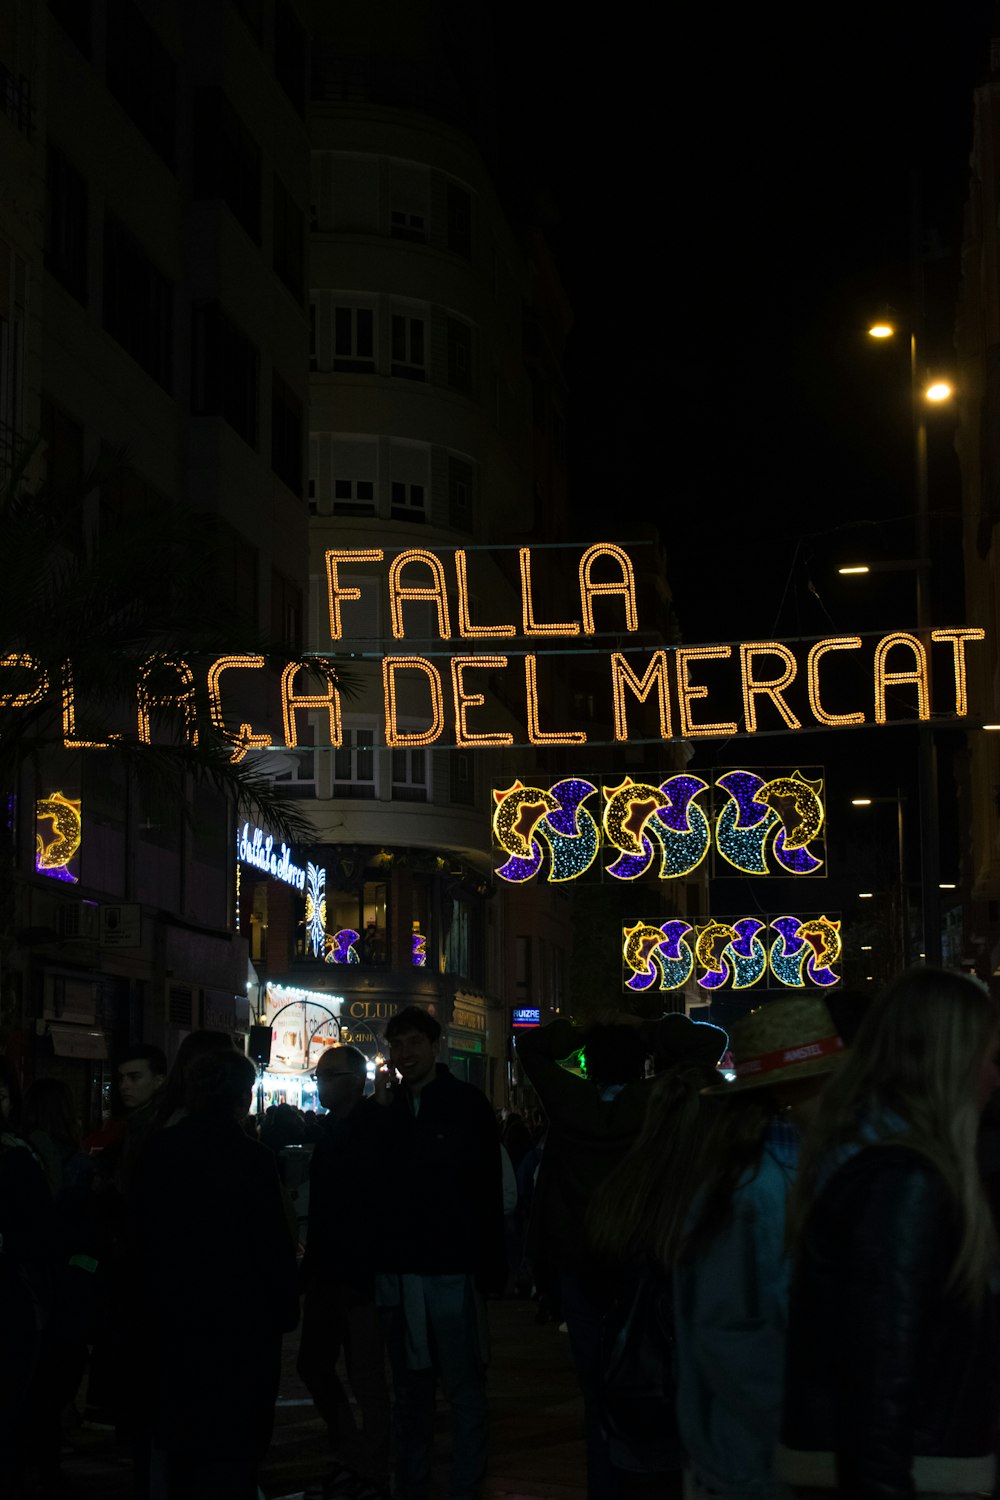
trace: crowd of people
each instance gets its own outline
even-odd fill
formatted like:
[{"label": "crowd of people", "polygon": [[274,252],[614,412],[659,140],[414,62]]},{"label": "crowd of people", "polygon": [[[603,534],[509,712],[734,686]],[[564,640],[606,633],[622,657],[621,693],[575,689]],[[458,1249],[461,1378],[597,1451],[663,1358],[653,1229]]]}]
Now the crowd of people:
[{"label": "crowd of people", "polygon": [[[521,1034],[516,1049],[534,1104],[496,1115],[484,1095],[440,1063],[441,1026],[426,1009],[406,1006],[385,1027],[388,1064],[371,1083],[366,1055],[350,1044],[326,1047],[314,1073],[322,1114],[277,1107],[253,1122],[254,1066],[223,1032],[192,1032],[170,1066],[155,1046],[136,1045],[117,1062],[122,1112],[83,1139],[66,1084],[37,1077],[21,1098],[15,1069],[0,1062],[0,1303],[8,1357],[0,1363],[0,1495],[56,1492],[60,1439],[82,1400],[111,1417],[130,1448],[139,1500],[258,1500],[258,1471],[272,1435],[283,1336],[301,1323],[297,1367],[327,1431],[323,1500],[429,1500],[436,1398],[443,1395],[451,1422],[449,1500],[476,1500],[487,1466],[488,1298],[512,1291],[538,1298],[537,1322],[565,1329],[583,1396],[588,1500],[761,1499],[993,1495],[1000,1414],[996,1306],[1000,1188],[1000,1035],[997,1008],[985,986],[964,975],[921,967],[902,976],[874,1001],[837,1003],[808,994],[763,1003],[726,1032],[676,1013],[648,1022],[612,1011],[583,1031],[562,1019]],[[281,1177],[285,1146],[312,1146],[306,1235]]]}]

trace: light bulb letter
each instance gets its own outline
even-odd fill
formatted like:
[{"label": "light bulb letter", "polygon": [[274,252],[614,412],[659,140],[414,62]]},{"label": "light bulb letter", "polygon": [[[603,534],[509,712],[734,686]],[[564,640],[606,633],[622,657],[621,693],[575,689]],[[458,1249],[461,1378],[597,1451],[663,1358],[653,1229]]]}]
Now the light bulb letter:
[{"label": "light bulb letter", "polygon": [[361,596],[361,588],[350,586],[341,586],[338,575],[339,564],[343,562],[354,563],[381,562],[384,556],[383,549],[329,549],[325,554],[328,596],[330,635],[332,640],[342,640],[343,633],[341,611],[341,601],[357,601]]},{"label": "light bulb letter", "polygon": [[692,662],[727,659],[732,656],[732,647],[726,644],[682,648],[677,648],[675,655],[679,716],[678,732],[681,738],[698,737],[728,737],[737,734],[737,725],[735,721],[695,725],[691,718],[691,703],[709,696],[707,686],[690,684],[689,669]]},{"label": "light bulb letter", "polygon": [[637,676],[621,653],[611,653],[612,687],[616,741],[625,742],[629,739],[626,709],[625,690],[629,689],[640,702],[646,701],[655,686],[657,692],[661,738],[665,741],[672,738],[672,723],[668,689],[667,657],[664,649],[654,652],[641,678]]},{"label": "light bulb letter", "polygon": [[821,640],[811,647],[807,660],[807,683],[810,707],[817,722],[831,727],[856,725],[865,723],[865,714],[861,711],[839,714],[830,713],[822,706],[819,688],[819,662],[827,652],[860,649],[862,642],[860,636],[841,636]]},{"label": "light bulb letter", "polygon": [[[382,661],[386,744],[391,747],[421,747],[434,743],[442,733],[444,721],[442,680],[437,669],[427,658],[416,656],[385,656]],[[425,679],[429,687],[431,699],[431,722],[428,729],[417,731],[401,731],[398,726],[398,675],[405,671],[416,671]]]},{"label": "light bulb letter", "polygon": [[[591,635],[595,633],[593,610],[593,598],[600,595],[616,595],[624,597],[626,629],[630,632],[637,631],[638,625],[634,571],[628,554],[619,546],[609,543],[592,545],[584,553],[579,565],[579,575],[583,629],[585,634]],[[621,578],[597,583],[592,582],[591,573],[594,563],[600,557],[607,557],[616,562],[621,571]]]},{"label": "light bulb letter", "polygon": [[295,713],[302,710],[325,710],[328,717],[330,743],[335,749],[342,745],[342,723],[340,697],[336,684],[332,664],[325,664],[318,658],[308,664],[326,672],[326,692],[310,694],[296,694],[294,688],[297,674],[306,668],[306,664],[299,662],[288,663],[282,672],[281,691],[283,722],[286,748],[294,748],[298,745]]},{"label": "light bulb letter", "polygon": [[[915,684],[917,688],[919,719],[926,720],[930,714],[928,676],[926,650],[922,642],[916,635],[906,632],[895,632],[880,639],[876,647],[874,665],[875,722],[883,724],[887,721],[886,700],[886,687]],[[912,669],[888,671],[886,665],[889,652],[900,647],[905,647],[912,653],[915,663]]]},{"label": "light bulb letter", "polygon": [[513,734],[508,732],[495,732],[477,733],[468,731],[466,715],[469,708],[485,706],[485,695],[481,692],[470,693],[466,688],[463,673],[472,668],[495,671],[507,668],[508,660],[507,656],[480,655],[451,657],[451,670],[455,715],[455,742],[457,746],[507,746],[513,744]]},{"label": "light bulb letter", "polygon": [[[794,680],[797,674],[797,662],[791,650],[779,641],[740,644],[740,652],[743,695],[747,733],[757,732],[756,698],[762,694],[770,698],[777,708],[786,725],[791,729],[801,729],[801,723],[784,699],[783,692]],[[783,664],[783,670],[776,676],[762,681],[754,677],[754,659],[761,656],[776,656]]]},{"label": "light bulb letter", "polygon": [[965,654],[965,642],[972,640],[978,641],[985,639],[985,631],[980,627],[957,628],[932,630],[931,639],[935,642],[950,642],[953,649],[953,660],[955,683],[955,714],[961,718],[968,714],[967,677]]},{"label": "light bulb letter", "polygon": [[[444,567],[438,555],[423,549],[411,549],[397,555],[390,565],[388,583],[393,636],[402,640],[405,636],[402,605],[406,601],[430,601],[436,605],[439,635],[441,639],[449,639],[451,634]],[[429,569],[432,579],[430,584],[403,584],[402,579],[403,568],[415,563],[421,564]]]}]

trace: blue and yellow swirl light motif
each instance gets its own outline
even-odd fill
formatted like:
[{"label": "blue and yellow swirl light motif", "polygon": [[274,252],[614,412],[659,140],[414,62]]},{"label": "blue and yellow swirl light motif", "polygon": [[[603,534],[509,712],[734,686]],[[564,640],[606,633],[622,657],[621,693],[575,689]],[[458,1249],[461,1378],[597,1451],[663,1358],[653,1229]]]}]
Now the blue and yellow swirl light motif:
[{"label": "blue and yellow swirl light motif", "polygon": [[827,987],[838,982],[840,976],[832,970],[842,954],[841,921],[820,916],[804,920],[793,916],[782,916],[772,920],[771,927],[778,935],[770,947],[769,961],[772,972],[781,984],[793,988],[803,988],[807,983]]},{"label": "blue and yellow swirl light motif", "polygon": [[[624,988],[636,992],[651,990],[669,991],[683,988],[698,967],[696,984],[709,993],[727,987],[735,990],[751,988],[762,981],[769,970],[779,985],[800,990],[808,985],[828,987],[839,982],[840,975],[834,970],[842,951],[839,920],[823,915],[809,917],[783,916],[766,921],[755,915],[726,920],[709,919],[695,928],[682,919],[671,919],[658,927],[641,921],[622,929]],[[777,935],[768,949],[762,936],[768,927]]]},{"label": "blue and yellow swirl light motif", "polygon": [[570,881],[585,873],[595,861],[600,842],[600,832],[594,817],[583,803],[598,791],[594,783],[580,778],[568,778],[554,784],[549,790],[524,785],[518,779],[504,791],[494,790],[493,832],[498,844],[509,857],[495,872],[506,881],[517,884],[533,878],[542,870],[546,849],[549,855],[547,880],[554,883]]},{"label": "blue and yellow swirl light motif", "polygon": [[[730,865],[746,874],[786,873],[800,875],[816,874],[824,862],[807,847],[819,836],[825,817],[821,796],[823,780],[809,781],[798,772],[766,781],[752,771],[732,770],[719,777],[715,784],[729,795],[716,821],[715,838],[717,851]],[[767,847],[770,842],[772,856],[779,869],[771,870]]]},{"label": "blue and yellow swirl light motif", "polygon": [[648,874],[659,852],[658,874],[660,879],[678,878],[692,872],[704,859],[710,846],[710,828],[707,816],[695,799],[708,784],[694,775],[678,774],[658,785],[636,782],[629,776],[617,787],[604,789],[603,828],[607,842],[621,852],[605,871],[617,879],[632,880]]},{"label": "blue and yellow swirl light motif", "polygon": [[693,973],[694,955],[685,935],[692,930],[690,924],[680,919],[672,919],[657,927],[641,923],[623,930],[623,954],[626,967],[632,972],[625,982],[627,988],[639,992],[654,987],[660,990],[681,989]]},{"label": "blue and yellow swirl light motif", "polygon": [[697,962],[705,971],[696,979],[700,988],[712,990],[720,988],[730,981],[733,989],[749,988],[758,983],[767,970],[767,952],[758,934],[766,928],[766,923],[755,917],[743,917],[731,924],[712,920],[696,931],[695,951]]}]

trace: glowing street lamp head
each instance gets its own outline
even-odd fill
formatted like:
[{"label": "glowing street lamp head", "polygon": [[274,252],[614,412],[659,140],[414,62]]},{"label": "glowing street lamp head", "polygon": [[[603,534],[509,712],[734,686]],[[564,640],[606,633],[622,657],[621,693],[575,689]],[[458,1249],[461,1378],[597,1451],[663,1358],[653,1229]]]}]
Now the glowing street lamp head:
[{"label": "glowing street lamp head", "polygon": [[885,339],[893,337],[896,330],[892,324],[884,320],[880,320],[869,326],[868,331],[869,336],[875,339]]},{"label": "glowing street lamp head", "polygon": [[842,566],[838,568],[838,574],[843,576],[854,575],[862,575],[870,573],[870,565],[858,564],[856,565]]},{"label": "glowing street lamp head", "polygon": [[868,797],[857,797],[851,799],[851,805],[857,807],[866,807],[872,805],[872,799]]},{"label": "glowing street lamp head", "polygon": [[926,400],[935,404],[939,404],[950,399],[954,392],[952,385],[948,381],[938,380],[927,386],[924,392]]}]

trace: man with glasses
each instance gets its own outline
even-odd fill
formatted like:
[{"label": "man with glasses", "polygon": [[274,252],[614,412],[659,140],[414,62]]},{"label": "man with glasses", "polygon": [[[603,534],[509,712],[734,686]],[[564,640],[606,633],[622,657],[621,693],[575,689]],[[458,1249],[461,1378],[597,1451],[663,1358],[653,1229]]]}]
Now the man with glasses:
[{"label": "man with glasses", "polygon": [[[324,1500],[376,1500],[388,1496],[389,1404],[385,1369],[385,1349],[374,1301],[372,1200],[375,1189],[376,1166],[372,1111],[378,1107],[364,1099],[368,1061],[357,1047],[335,1044],[325,1050],[314,1072],[320,1105],[325,1110],[311,1164],[308,1233],[301,1275],[305,1294],[298,1370],[327,1426],[335,1465],[318,1492]],[[361,1416],[360,1432],[336,1367],[341,1351]]]}]

